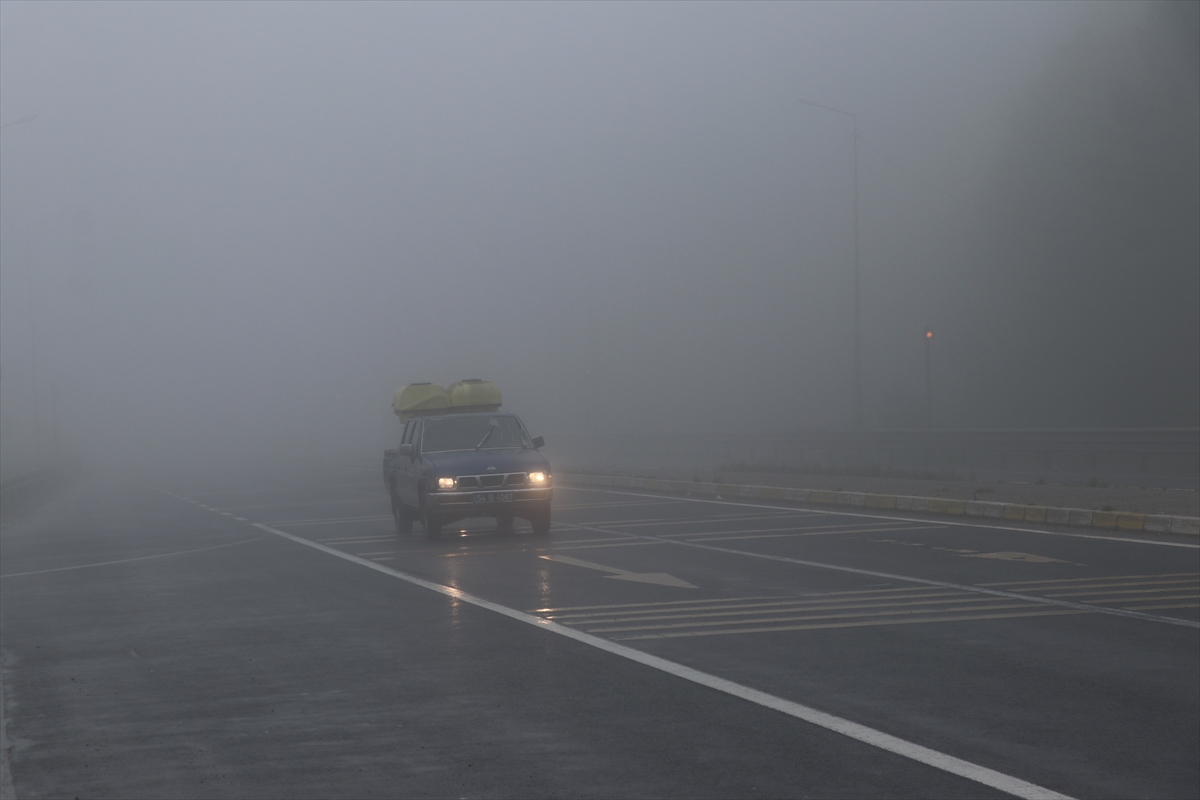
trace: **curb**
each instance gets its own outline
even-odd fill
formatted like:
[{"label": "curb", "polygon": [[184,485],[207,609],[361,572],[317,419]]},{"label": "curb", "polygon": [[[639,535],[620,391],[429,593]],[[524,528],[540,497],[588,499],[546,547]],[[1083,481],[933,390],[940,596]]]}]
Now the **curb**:
[{"label": "curb", "polygon": [[1014,522],[1031,522],[1063,526],[1199,536],[1200,518],[1027,505],[1007,503],[808,489],[629,477],[561,473],[557,477],[566,483],[623,488],[632,488],[663,492],[747,498],[862,507],[877,509],[915,511],[946,515],[977,517]]}]

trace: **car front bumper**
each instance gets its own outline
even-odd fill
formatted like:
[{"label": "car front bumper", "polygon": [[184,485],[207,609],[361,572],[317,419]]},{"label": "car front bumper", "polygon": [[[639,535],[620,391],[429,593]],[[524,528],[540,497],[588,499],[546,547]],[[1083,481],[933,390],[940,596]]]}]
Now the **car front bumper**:
[{"label": "car front bumper", "polygon": [[483,489],[475,491],[441,491],[429,494],[428,501],[436,514],[459,517],[488,517],[510,515],[520,516],[549,506],[553,491],[552,487],[531,489]]}]

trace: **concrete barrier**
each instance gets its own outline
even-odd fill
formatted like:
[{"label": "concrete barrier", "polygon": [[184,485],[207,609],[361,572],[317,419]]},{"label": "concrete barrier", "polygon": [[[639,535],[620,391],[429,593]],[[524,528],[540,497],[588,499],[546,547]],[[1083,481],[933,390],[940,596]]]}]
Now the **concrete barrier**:
[{"label": "concrete barrier", "polygon": [[864,493],[694,481],[678,481],[617,476],[562,473],[556,477],[565,484],[641,489],[669,493],[715,497],[760,499],[933,513],[941,515],[981,517],[991,519],[1132,532],[1165,533],[1200,536],[1200,518],[1192,517],[1024,505],[1020,504]]},{"label": "concrete barrier", "polygon": [[927,510],[933,513],[959,515],[965,515],[966,501],[940,498],[927,498]]}]

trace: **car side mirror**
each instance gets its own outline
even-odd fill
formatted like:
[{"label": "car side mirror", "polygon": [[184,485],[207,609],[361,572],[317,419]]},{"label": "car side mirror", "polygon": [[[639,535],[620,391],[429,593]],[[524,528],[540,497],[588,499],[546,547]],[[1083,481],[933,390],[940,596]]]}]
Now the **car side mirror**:
[{"label": "car side mirror", "polygon": [[532,438],[532,445],[534,449],[539,449],[545,445],[544,438],[540,436]]},{"label": "car side mirror", "polygon": [[410,443],[400,444],[397,450],[397,455],[401,457],[414,457],[414,446]]}]

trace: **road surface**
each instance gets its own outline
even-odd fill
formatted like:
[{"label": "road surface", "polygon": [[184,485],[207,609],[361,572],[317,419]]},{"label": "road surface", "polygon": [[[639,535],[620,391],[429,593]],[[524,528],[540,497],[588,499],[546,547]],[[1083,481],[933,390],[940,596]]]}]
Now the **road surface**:
[{"label": "road surface", "polygon": [[743,502],[558,487],[552,535],[540,541],[521,523],[507,535],[485,519],[456,526],[437,542],[394,533],[377,469],[328,464],[210,476],[160,474],[137,481],[99,477],[0,535],[4,679],[4,795],[19,797],[645,797],[1196,797],[1200,792],[1200,554],[1194,538],[1104,535]]}]

